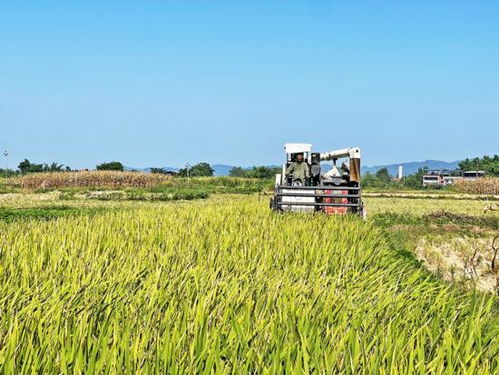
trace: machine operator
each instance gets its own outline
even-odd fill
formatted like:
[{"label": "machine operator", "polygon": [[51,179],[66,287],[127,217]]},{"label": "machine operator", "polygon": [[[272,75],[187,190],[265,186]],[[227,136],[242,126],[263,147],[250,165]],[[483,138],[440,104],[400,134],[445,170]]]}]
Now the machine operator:
[{"label": "machine operator", "polygon": [[305,183],[306,179],[310,178],[310,172],[308,164],[304,161],[304,157],[303,153],[297,153],[296,156],[296,161],[290,163],[286,171],[286,175],[292,175],[293,181],[300,180],[304,185]]}]

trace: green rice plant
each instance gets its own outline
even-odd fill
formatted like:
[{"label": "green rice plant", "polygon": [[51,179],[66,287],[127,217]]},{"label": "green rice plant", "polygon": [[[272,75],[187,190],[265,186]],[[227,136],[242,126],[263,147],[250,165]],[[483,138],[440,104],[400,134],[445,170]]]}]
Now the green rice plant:
[{"label": "green rice plant", "polygon": [[204,177],[186,178],[176,177],[158,186],[153,187],[148,190],[155,192],[172,189],[172,188],[179,189],[187,188],[188,189],[201,189],[210,193],[239,193],[244,194],[259,193],[265,191],[269,191],[273,190],[274,185],[273,181],[262,179],[233,177],[219,176],[217,177]]},{"label": "green rice plant", "polygon": [[0,221],[9,222],[30,219],[39,219],[48,220],[58,218],[62,216],[85,214],[94,214],[103,210],[100,208],[81,208],[65,206],[44,206],[46,207],[34,208],[36,207],[28,208],[18,208],[0,207]]},{"label": "green rice plant", "polygon": [[494,296],[463,292],[442,282],[391,246],[382,230],[355,217],[329,217],[321,215],[275,214],[268,210],[267,200],[217,199],[217,200],[139,205],[135,210],[109,211],[93,216],[64,217],[50,221],[0,223],[0,373],[345,373],[349,374],[398,373],[470,373],[494,374],[499,371],[499,335],[498,300]]},{"label": "green rice plant", "polygon": [[91,191],[84,194],[78,194],[65,192],[61,194],[60,199],[62,200],[77,199],[86,199],[104,201],[167,201],[184,200],[205,199],[209,196],[206,192],[192,189],[178,189],[170,191],[154,192],[154,193],[141,190],[137,190],[127,191],[123,190],[113,191]]}]

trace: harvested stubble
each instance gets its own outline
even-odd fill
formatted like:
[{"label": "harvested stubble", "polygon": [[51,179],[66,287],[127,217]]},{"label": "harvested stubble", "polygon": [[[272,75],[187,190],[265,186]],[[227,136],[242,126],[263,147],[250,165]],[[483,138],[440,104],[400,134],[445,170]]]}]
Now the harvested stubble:
[{"label": "harvested stubble", "polygon": [[475,180],[470,180],[460,179],[455,181],[454,185],[457,190],[464,193],[478,194],[482,194],[499,195],[499,178],[480,178]]},{"label": "harvested stubble", "polygon": [[79,172],[58,172],[36,173],[26,175],[21,178],[21,185],[23,188],[36,189],[47,189],[77,187],[83,188],[102,187],[110,187],[114,188],[129,187],[153,187],[169,181],[172,177],[159,174],[148,174],[137,172],[103,171],[83,171]]},{"label": "harvested stubble", "polygon": [[151,373],[311,373],[498,373],[499,328],[496,297],[466,294],[446,285],[389,246],[381,230],[354,218],[271,214],[264,202],[227,201],[166,204],[129,211],[115,211],[92,217],[67,217],[48,222],[0,224],[2,255],[0,259],[0,373]]}]

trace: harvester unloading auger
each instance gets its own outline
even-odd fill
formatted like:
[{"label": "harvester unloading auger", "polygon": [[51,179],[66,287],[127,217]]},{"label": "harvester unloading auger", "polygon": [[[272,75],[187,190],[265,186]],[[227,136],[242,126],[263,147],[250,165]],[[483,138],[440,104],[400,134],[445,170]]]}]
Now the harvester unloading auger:
[{"label": "harvester unloading auger", "polygon": [[[275,193],[270,203],[270,207],[275,211],[288,212],[322,212],[328,214],[340,214],[353,213],[365,218],[366,214],[361,197],[360,149],[355,147],[321,153],[312,152],[312,144],[289,143],[285,145],[286,161],[283,165],[281,173],[276,175],[275,188]],[[325,161],[333,161],[331,169],[324,173],[320,164]],[[348,163],[343,162],[339,167],[335,164],[341,159],[348,159]]]}]

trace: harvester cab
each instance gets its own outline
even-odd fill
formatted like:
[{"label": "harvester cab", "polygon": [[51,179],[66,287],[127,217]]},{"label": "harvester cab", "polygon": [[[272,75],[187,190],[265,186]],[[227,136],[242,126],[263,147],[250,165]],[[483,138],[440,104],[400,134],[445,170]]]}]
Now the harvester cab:
[{"label": "harvester cab", "polygon": [[[289,143],[285,145],[286,160],[282,167],[282,172],[276,175],[274,196],[269,204],[272,210],[280,212],[322,212],[326,214],[340,214],[353,213],[365,218],[366,212],[361,197],[360,148],[349,148],[321,153],[312,151],[312,145],[303,143]],[[328,166],[327,162],[332,162]]]}]

